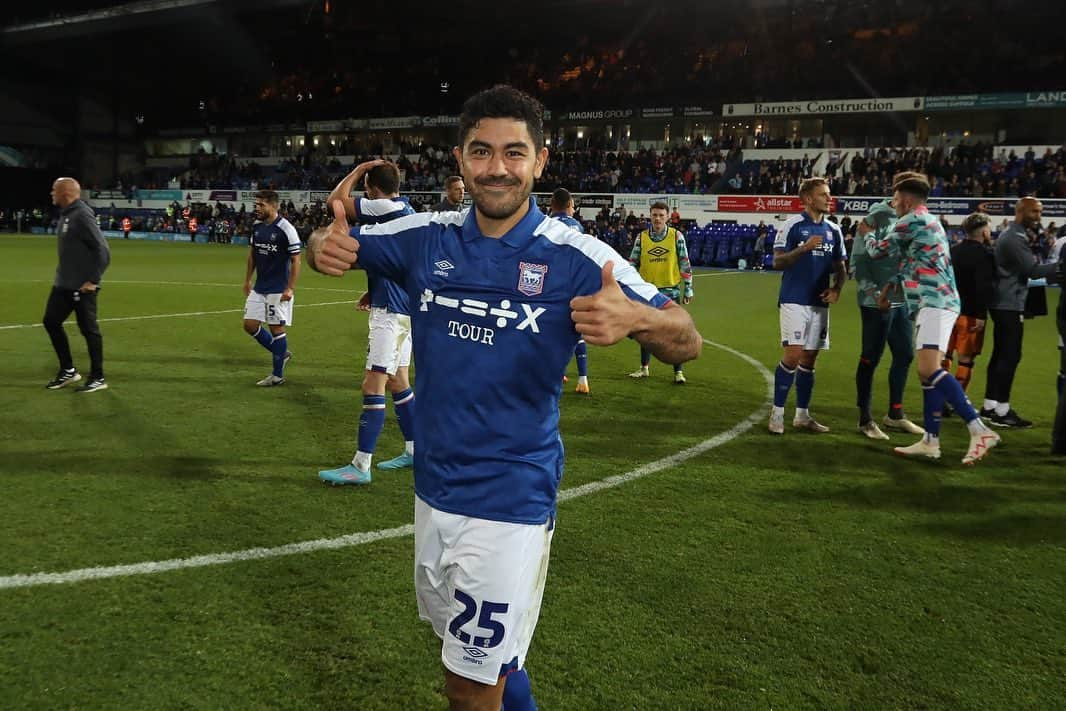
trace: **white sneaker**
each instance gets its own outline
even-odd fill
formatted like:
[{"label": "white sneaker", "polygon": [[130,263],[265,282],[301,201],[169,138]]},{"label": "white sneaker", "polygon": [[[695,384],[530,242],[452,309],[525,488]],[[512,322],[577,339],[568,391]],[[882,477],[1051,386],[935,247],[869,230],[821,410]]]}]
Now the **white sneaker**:
[{"label": "white sneaker", "polygon": [[282,377],[278,377],[271,374],[256,383],[257,386],[268,387],[282,385],[286,380]]},{"label": "white sneaker", "polygon": [[873,420],[859,426],[858,430],[868,438],[876,440],[890,440],[889,436],[883,432]]},{"label": "white sneaker", "polygon": [[818,434],[830,432],[830,428],[819,423],[812,418],[799,419],[798,418],[793,420],[793,428],[804,430]]},{"label": "white sneaker", "polygon": [[908,457],[922,457],[935,460],[939,459],[941,455],[941,451],[939,445],[934,445],[928,442],[924,437],[917,442],[909,446],[903,447],[895,447],[894,450],[897,454]]},{"label": "white sneaker", "polygon": [[629,377],[636,379],[649,377],[650,373],[648,367],[642,367],[639,369],[629,374]]},{"label": "white sneaker", "polygon": [[990,450],[1001,442],[1001,437],[994,431],[989,430],[984,432],[971,435],[970,442],[967,453],[961,460],[963,464],[972,465],[986,456]]},{"label": "white sneaker", "polygon": [[775,415],[772,410],[771,412],[768,424],[768,429],[771,434],[783,435],[784,431],[784,419],[783,414]]},{"label": "white sneaker", "polygon": [[925,434],[925,430],[910,420],[906,418],[895,419],[891,418],[886,415],[882,420],[882,424],[885,429],[907,433],[920,436]]}]

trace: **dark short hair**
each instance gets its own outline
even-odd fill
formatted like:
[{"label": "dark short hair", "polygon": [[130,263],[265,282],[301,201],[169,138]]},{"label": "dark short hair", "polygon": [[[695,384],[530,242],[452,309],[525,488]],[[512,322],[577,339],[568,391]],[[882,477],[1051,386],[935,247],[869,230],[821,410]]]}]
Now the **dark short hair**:
[{"label": "dark short hair", "polygon": [[649,211],[657,209],[661,209],[669,212],[669,207],[666,202],[662,201],[654,201],[650,206]]},{"label": "dark short hair", "polygon": [[565,188],[560,187],[553,191],[551,201],[551,207],[556,210],[565,210],[568,206],[572,198],[570,192]]},{"label": "dark short hair", "polygon": [[399,171],[396,165],[390,162],[373,166],[367,173],[366,182],[368,187],[373,187],[390,196],[395,194],[399,191],[400,178]]},{"label": "dark short hair", "polygon": [[463,106],[459,121],[458,144],[461,150],[466,138],[483,118],[509,118],[525,122],[534,144],[533,149],[539,151],[544,145],[543,114],[543,106],[537,99],[509,85],[500,84],[477,93],[467,99]]},{"label": "dark short hair", "polygon": [[444,182],[445,187],[449,187],[454,184],[458,182],[463,182],[462,176],[457,175],[453,175],[447,177]]},{"label": "dark short hair", "polygon": [[920,198],[923,201],[927,199],[931,190],[928,178],[923,174],[912,171],[898,173],[894,176],[892,187],[894,192],[898,191],[910,194]]},{"label": "dark short hair", "polygon": [[800,183],[799,190],[799,196],[802,197],[810,194],[815,189],[824,185],[828,185],[828,181],[822,177],[812,177],[804,180]]},{"label": "dark short hair", "polygon": [[986,214],[977,212],[970,215],[965,218],[962,224],[963,230],[969,235],[991,223],[991,218]]},{"label": "dark short hair", "polygon": [[257,191],[256,198],[266,203],[273,205],[279,205],[279,196],[276,191],[268,189]]}]

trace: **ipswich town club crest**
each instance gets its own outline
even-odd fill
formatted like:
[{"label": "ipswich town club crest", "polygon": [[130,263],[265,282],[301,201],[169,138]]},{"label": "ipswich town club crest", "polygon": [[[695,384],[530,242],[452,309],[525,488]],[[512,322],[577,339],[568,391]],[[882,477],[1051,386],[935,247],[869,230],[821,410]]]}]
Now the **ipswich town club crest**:
[{"label": "ipswich town club crest", "polygon": [[519,268],[518,291],[528,296],[535,296],[541,294],[543,290],[544,279],[548,269],[548,265],[519,262]]}]

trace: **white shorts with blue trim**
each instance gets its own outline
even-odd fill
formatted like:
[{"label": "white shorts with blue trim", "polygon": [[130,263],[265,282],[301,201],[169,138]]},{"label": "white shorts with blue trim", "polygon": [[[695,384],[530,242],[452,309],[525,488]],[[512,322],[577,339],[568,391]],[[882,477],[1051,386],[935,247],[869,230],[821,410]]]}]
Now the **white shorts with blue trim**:
[{"label": "white shorts with blue trim", "polygon": [[936,348],[942,352],[947,352],[947,347],[959,313],[944,309],[929,307],[919,308],[915,321],[915,350]]},{"label": "white shorts with blue trim", "polygon": [[253,320],[272,325],[280,325],[285,326],[293,324],[294,298],[286,301],[281,300],[282,293],[263,294],[252,290],[246,299],[244,314],[244,320]]},{"label": "white shorts with blue trim", "polygon": [[369,319],[369,338],[366,370],[386,373],[394,376],[399,367],[407,367],[410,363],[412,338],[410,316],[392,312],[380,307],[371,307]]},{"label": "white shorts with blue trim", "polygon": [[415,556],[414,579],[420,617],[431,623],[435,632],[443,641],[441,657],[445,667],[456,675],[494,686],[500,677],[513,670],[522,668],[539,617],[555,521],[536,526],[487,520],[452,514],[435,509],[416,496],[415,503]]},{"label": "white shorts with blue trim", "polygon": [[779,307],[781,342],[783,346],[803,346],[803,350],[829,350],[829,308],[825,306],[813,306],[800,304],[782,303]]}]

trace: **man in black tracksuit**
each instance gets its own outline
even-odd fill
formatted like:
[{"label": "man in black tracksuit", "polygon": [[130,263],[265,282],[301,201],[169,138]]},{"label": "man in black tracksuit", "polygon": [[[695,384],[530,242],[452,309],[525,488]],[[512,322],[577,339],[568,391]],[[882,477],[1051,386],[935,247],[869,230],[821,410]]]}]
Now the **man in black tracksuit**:
[{"label": "man in black tracksuit", "polygon": [[1010,394],[1016,370],[1022,356],[1025,305],[1029,279],[1045,278],[1055,282],[1056,264],[1040,265],[1029,246],[1027,230],[1039,227],[1043,206],[1036,198],[1026,197],[1017,201],[1015,221],[999,235],[995,245],[995,257],[997,272],[997,286],[989,310],[994,325],[992,354],[988,367],[985,400],[980,414],[996,427],[1027,428],[1032,426],[1032,422],[1021,417],[1010,407]]},{"label": "man in black tracksuit", "polygon": [[99,285],[103,274],[110,262],[109,247],[100,230],[92,210],[81,198],[81,187],[74,178],[59,178],[54,183],[51,192],[53,203],[61,209],[57,229],[58,263],[54,284],[46,308],[43,324],[50,337],[60,364],[58,374],[45,386],[49,389],[58,389],[82,379],[74,366],[68,339],[63,328],[63,323],[71,312],[75,312],[79,328],[87,342],[91,365],[89,381],[77,389],[78,392],[91,392],[108,388],[103,371],[103,351],[102,338],[97,321],[97,300]]}]

